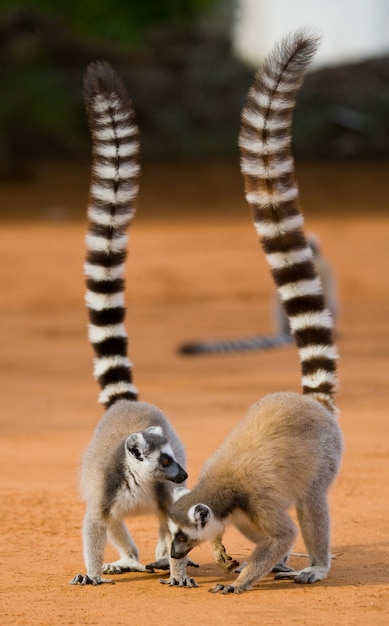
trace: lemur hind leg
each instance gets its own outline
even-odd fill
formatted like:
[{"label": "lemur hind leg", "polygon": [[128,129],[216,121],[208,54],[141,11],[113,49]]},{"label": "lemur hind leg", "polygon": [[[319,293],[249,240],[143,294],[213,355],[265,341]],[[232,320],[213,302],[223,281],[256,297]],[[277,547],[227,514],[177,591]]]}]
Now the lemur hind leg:
[{"label": "lemur hind leg", "polygon": [[226,553],[225,547],[222,542],[222,537],[217,537],[211,544],[211,548],[213,553],[214,559],[217,564],[224,572],[229,573],[234,570],[239,566],[239,562],[234,559]]},{"label": "lemur hind leg", "polygon": [[282,520],[278,519],[274,526],[274,531],[262,536],[256,547],[244,567],[242,568],[238,577],[232,584],[216,584],[210,591],[213,593],[222,592],[223,594],[234,593],[238,594],[249,590],[255,582],[270,572],[275,563],[278,563],[290,550],[296,535],[296,526],[285,512]]},{"label": "lemur hind leg", "polygon": [[[251,541],[256,544],[260,543],[261,537],[257,530],[254,530],[252,526],[244,518],[240,518],[242,519],[236,520],[236,525],[240,532],[245,536]],[[288,552],[272,569],[273,572],[285,572],[294,571],[292,567],[291,569],[286,563],[289,556]],[[246,566],[247,562],[245,562],[239,566],[238,562],[234,561],[230,568],[225,571],[230,571],[235,568],[235,572],[239,574],[243,569]]]},{"label": "lemur hind leg", "polygon": [[166,517],[160,518],[159,533],[158,540],[155,552],[155,561],[146,565],[146,568],[150,571],[155,570],[153,569],[169,570],[170,566],[169,556],[170,554],[170,546],[171,542],[169,529],[168,528]]},{"label": "lemur hind leg", "polygon": [[331,558],[330,553],[330,527],[329,512],[326,494],[320,494],[319,488],[314,494],[312,493],[296,506],[298,518],[302,534],[310,559],[310,565],[302,570],[286,573],[279,573],[274,577],[278,579],[285,578],[293,579],[296,583],[309,584],[325,579],[329,570]]},{"label": "lemur hind leg", "polygon": [[111,542],[119,552],[120,558],[116,561],[104,564],[102,569],[103,573],[118,574],[128,571],[150,572],[151,571],[138,561],[138,550],[128,530],[123,521],[120,521],[111,516],[108,519],[108,537]]}]

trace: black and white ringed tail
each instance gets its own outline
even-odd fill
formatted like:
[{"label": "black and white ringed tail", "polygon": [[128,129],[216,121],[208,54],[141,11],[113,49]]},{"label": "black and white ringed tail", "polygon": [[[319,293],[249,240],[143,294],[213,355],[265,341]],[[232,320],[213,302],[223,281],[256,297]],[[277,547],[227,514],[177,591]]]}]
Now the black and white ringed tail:
[{"label": "black and white ringed tail", "polygon": [[288,36],[274,49],[255,76],[242,112],[239,143],[241,152],[241,169],[244,179],[246,198],[250,207],[254,224],[266,256],[276,286],[289,320],[291,331],[296,340],[301,364],[303,393],[311,396],[331,410],[335,411],[333,397],[337,383],[336,366],[337,353],[333,337],[333,320],[325,305],[322,286],[313,264],[313,255],[303,230],[304,219],[298,204],[298,190],[294,176],[294,163],[291,151],[291,125],[297,93],[302,84],[305,72],[318,46],[318,39],[302,30]]},{"label": "black and white ringed tail", "polygon": [[130,99],[121,81],[109,64],[105,62],[96,62],[88,66],[84,80],[84,98],[92,139],[92,171],[87,212],[89,223],[86,239],[86,260],[84,268],[86,279],[86,301],[89,317],[88,334],[95,353],[94,374],[101,388],[99,402],[108,407],[121,398],[136,400],[138,395],[132,380],[132,365],[127,356],[128,340],[124,323],[126,311],[124,296],[124,264],[126,259],[128,241],[127,228],[135,213],[135,203],[138,193],[139,159],[139,134]]}]

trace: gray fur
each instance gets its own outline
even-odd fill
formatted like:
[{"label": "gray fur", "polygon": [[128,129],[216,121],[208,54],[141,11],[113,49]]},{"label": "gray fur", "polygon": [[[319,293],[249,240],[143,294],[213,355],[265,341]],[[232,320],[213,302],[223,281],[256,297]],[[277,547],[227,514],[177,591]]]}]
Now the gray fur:
[{"label": "gray fur", "polygon": [[[183,482],[187,476],[183,468],[185,464],[185,454],[183,446],[167,419],[158,408],[148,403],[120,400],[109,409],[99,423],[84,456],[81,472],[81,491],[86,504],[86,510],[83,529],[84,555],[87,571],[86,577],[75,577],[71,583],[96,584],[113,581],[102,578],[101,573],[120,573],[124,571],[153,571],[138,562],[138,551],[123,521],[125,517],[149,513],[156,514],[160,521],[160,532],[156,555],[157,562],[164,567],[169,558],[170,536],[167,526],[166,513],[172,501],[172,482]],[[120,557],[118,561],[103,565],[103,554],[107,537],[118,550]],[[166,469],[160,462],[160,452],[170,453],[171,463]]]},{"label": "gray fur", "polygon": [[[70,584],[96,584],[113,582],[108,578],[103,578],[102,573],[120,573],[124,571],[152,571],[153,567],[170,568],[172,575],[181,584],[186,584],[186,559],[177,562],[169,557],[171,538],[167,523],[167,511],[172,501],[173,483],[182,483],[187,477],[183,445],[161,410],[150,404],[138,401],[138,393],[132,382],[132,365],[127,356],[127,334],[124,326],[125,310],[123,273],[127,249],[126,229],[134,214],[137,191],[139,138],[131,103],[123,84],[107,62],[91,64],[86,71],[84,92],[93,142],[93,158],[88,215],[87,254],[85,268],[89,322],[89,338],[95,352],[95,375],[101,387],[100,401],[108,408],[97,426],[91,441],[85,452],[81,470],[81,490],[86,506],[83,528],[83,543],[86,575],[76,574]],[[146,513],[156,514],[160,523],[155,563],[147,567],[140,563],[137,548],[124,523],[126,517]],[[103,565],[104,551],[107,539],[117,548],[120,557],[117,561]]]}]

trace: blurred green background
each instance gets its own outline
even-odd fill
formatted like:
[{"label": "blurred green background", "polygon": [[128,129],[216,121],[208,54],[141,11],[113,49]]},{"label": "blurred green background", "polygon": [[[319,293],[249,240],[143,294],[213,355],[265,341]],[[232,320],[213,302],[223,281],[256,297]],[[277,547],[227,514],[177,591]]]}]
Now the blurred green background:
[{"label": "blurred green background", "polygon": [[[240,111],[254,71],[235,56],[231,36],[236,7],[234,0],[86,0],[15,2],[0,0],[0,176],[6,178],[25,175],[38,160],[85,159],[89,156],[89,138],[82,98],[83,74],[88,63],[97,59],[106,58],[122,76],[134,103],[142,135],[142,159],[229,157],[236,154]],[[388,157],[389,153],[389,58],[383,57],[352,65],[322,69],[308,75],[300,95],[294,125],[294,149],[296,156],[339,159]]]}]

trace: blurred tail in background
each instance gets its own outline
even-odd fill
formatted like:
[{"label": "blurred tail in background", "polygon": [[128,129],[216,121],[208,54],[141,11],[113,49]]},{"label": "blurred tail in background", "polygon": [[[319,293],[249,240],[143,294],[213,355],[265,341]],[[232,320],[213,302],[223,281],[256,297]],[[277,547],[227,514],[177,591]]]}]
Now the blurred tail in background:
[{"label": "blurred tail in background", "polygon": [[[183,355],[194,356],[210,354],[217,354],[256,351],[272,349],[292,344],[293,340],[290,330],[289,322],[279,296],[275,293],[272,305],[272,319],[275,330],[273,334],[267,334],[225,339],[196,340],[183,343],[178,347],[178,352]],[[313,254],[313,260],[316,272],[322,283],[326,305],[330,311],[335,324],[339,311],[339,303],[336,279],[332,267],[321,251],[318,236],[309,233],[307,240]]]}]

